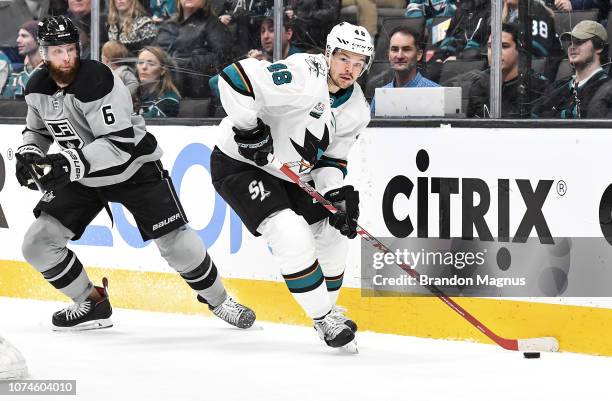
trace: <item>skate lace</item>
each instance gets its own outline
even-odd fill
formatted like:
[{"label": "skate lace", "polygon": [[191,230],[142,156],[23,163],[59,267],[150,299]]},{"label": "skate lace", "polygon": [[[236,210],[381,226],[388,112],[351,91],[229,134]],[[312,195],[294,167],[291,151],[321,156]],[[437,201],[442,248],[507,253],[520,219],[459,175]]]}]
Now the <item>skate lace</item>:
[{"label": "skate lace", "polygon": [[65,314],[66,321],[77,319],[83,316],[88,313],[91,309],[91,301],[86,301],[81,303],[75,303],[64,309],[60,312]]},{"label": "skate lace", "polygon": [[343,330],[347,328],[342,321],[340,321],[338,317],[331,313],[321,320],[316,322],[317,327],[321,330],[320,332],[326,337],[324,338],[332,339],[339,335]]},{"label": "skate lace", "polygon": [[228,296],[225,301],[213,309],[212,312],[218,317],[222,319],[227,322],[234,324],[238,323],[239,319],[241,315],[245,310],[241,305],[235,302],[232,298]]},{"label": "skate lace", "polygon": [[329,316],[336,321],[340,323],[345,323],[348,319],[344,314],[347,310],[343,307],[342,306],[334,305],[331,310]]}]

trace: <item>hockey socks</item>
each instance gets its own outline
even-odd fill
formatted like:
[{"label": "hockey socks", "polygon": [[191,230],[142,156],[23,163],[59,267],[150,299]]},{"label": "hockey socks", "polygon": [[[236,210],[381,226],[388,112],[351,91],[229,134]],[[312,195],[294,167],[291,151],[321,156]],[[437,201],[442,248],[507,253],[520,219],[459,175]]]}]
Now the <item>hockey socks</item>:
[{"label": "hockey socks", "polygon": [[317,318],[326,315],[331,309],[331,304],[327,293],[327,289],[324,283],[325,280],[320,265],[316,259],[315,262],[307,268],[298,272],[289,274],[282,274],[289,290],[300,305],[311,318]]},{"label": "hockey socks", "polygon": [[339,275],[335,276],[324,276],[326,285],[331,304],[335,304],[338,298],[340,289],[342,285],[344,272]]},{"label": "hockey socks", "polygon": [[214,307],[219,305],[226,299],[227,294],[216,267],[209,254],[207,252],[204,261],[194,269],[188,272],[184,272],[180,274],[190,287],[196,291],[200,297],[204,299],[206,303]]},{"label": "hockey socks", "polygon": [[93,285],[89,278],[80,261],[70,249],[66,249],[66,255],[60,263],[48,270],[42,272],[43,277],[58,290],[76,302],[83,302],[91,292]]}]

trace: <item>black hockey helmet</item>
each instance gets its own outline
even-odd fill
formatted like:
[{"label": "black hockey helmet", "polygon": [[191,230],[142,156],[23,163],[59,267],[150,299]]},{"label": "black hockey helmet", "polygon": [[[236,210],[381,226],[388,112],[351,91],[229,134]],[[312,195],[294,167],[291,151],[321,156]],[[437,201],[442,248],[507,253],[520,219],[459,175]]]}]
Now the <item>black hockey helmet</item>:
[{"label": "black hockey helmet", "polygon": [[38,37],[39,45],[42,46],[51,46],[75,43],[79,44],[79,31],[71,20],[65,16],[61,15],[59,16],[52,16],[45,19],[39,23]]}]

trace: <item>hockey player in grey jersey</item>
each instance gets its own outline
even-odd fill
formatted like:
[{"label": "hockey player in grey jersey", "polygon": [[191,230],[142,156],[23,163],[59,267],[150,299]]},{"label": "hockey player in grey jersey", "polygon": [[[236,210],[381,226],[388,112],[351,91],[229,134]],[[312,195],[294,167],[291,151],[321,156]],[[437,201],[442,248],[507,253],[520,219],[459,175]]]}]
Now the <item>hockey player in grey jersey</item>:
[{"label": "hockey player in grey jersey", "polygon": [[[328,33],[326,55],[297,54],[274,63],[245,59],[226,67],[220,75],[219,85],[221,101],[228,117],[220,124],[225,134],[211,155],[211,173],[215,188],[232,207],[252,233],[265,238],[281,268],[281,273],[291,293],[312,321],[321,338],[331,347],[343,347],[354,339],[357,325],[345,317],[342,309],[335,305],[343,279],[348,246],[345,236],[351,238],[356,237],[356,220],[359,215],[359,195],[353,187],[344,183],[348,154],[358,135],[369,122],[369,107],[359,86],[355,80],[369,68],[373,58],[373,46],[369,33],[362,27],[341,22]],[[313,181],[317,190],[341,209],[342,213],[331,215],[280,172],[266,164],[269,152],[288,164],[304,181]]]},{"label": "hockey player in grey jersey", "polygon": [[[255,319],[254,311],[234,301],[226,292],[216,267],[198,235],[186,225],[187,220],[170,178],[160,162],[162,152],[154,136],[147,132],[143,118],[133,113],[129,91],[107,66],[96,61],[79,60],[79,34],[72,22],[63,15],[40,21],[38,38],[45,64],[31,78],[27,86],[25,99],[28,105],[26,127],[23,132],[23,145],[18,148],[16,173],[19,183],[32,189],[39,185],[46,192],[34,209],[35,220],[26,233],[22,248],[25,259],[39,271],[49,283],[73,300],[75,304],[54,314],[52,321],[54,330],[78,330],[110,327],[112,311],[107,294],[107,279],[100,288],[93,285],[77,256],[66,246],[68,241],[78,239],[92,220],[110,202],[120,202],[132,213],[144,240],[152,239],[165,259],[197,293],[197,298],[208,306],[214,314],[232,325],[242,328],[250,327]],[[61,149],[60,153],[47,153],[54,140]]]}]

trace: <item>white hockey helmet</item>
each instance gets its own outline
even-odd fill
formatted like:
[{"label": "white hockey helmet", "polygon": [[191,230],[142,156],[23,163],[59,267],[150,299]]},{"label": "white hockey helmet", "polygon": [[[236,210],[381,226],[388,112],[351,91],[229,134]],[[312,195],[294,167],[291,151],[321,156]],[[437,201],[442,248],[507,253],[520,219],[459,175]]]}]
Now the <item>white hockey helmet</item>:
[{"label": "white hockey helmet", "polygon": [[360,75],[369,70],[374,58],[374,47],[372,39],[369,33],[364,27],[351,24],[347,22],[341,22],[332,28],[327,37],[325,54],[328,59],[329,64],[331,65],[331,58],[336,49],[340,49],[349,51],[366,56],[366,65]]}]

